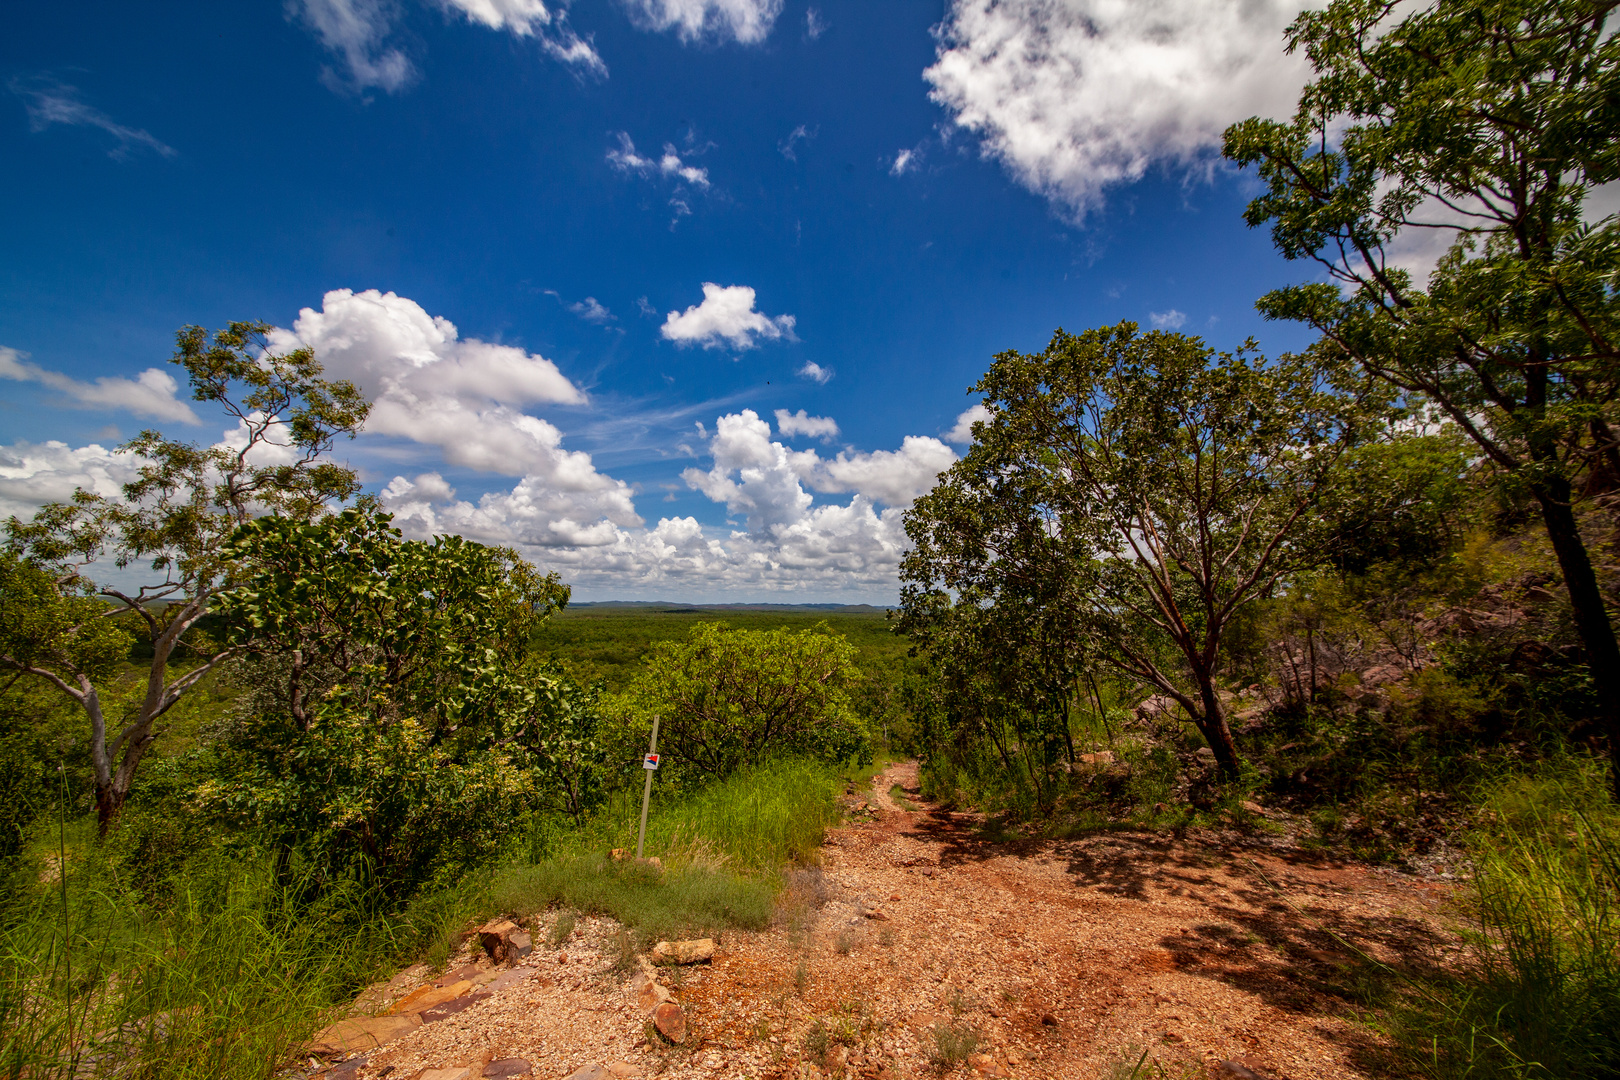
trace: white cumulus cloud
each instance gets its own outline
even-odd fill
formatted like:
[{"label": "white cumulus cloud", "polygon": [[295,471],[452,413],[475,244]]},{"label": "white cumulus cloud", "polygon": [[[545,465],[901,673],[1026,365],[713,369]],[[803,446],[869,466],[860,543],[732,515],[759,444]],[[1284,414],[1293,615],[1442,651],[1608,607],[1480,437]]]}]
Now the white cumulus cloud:
[{"label": "white cumulus cloud", "polygon": [[945,441],[956,444],[967,444],[973,441],[973,423],[991,420],[992,414],[988,407],[981,403],[973,406],[959,414],[954,425],[945,435]]},{"label": "white cumulus cloud", "polygon": [[744,44],[756,44],[768,36],[782,8],[782,0],[624,0],[634,20],[644,28],[659,31],[674,30],[681,41],[689,43],[705,39],[730,40]]},{"label": "white cumulus cloud", "polygon": [[684,312],[669,311],[661,330],[662,337],[681,345],[700,344],[705,348],[730,347],[741,351],[754,347],[760,342],[782,339],[796,340],[794,333],[795,319],[792,315],[768,316],[755,310],[756,292],[752,287],[737,285],[723,287],[706,281],[702,287],[705,299],[699,304],[688,307]]},{"label": "white cumulus cloud", "polygon": [[871,501],[894,507],[906,507],[933,487],[937,477],[957,460],[956,454],[940,440],[925,436],[906,436],[899,451],[875,451],[867,453],[840,452],[836,458],[820,464],[810,477],[811,485],[820,492],[854,492]]},{"label": "white cumulus cloud", "polygon": [[1163,312],[1150,312],[1150,319],[1155,328],[1163,330],[1178,330],[1186,323],[1186,314],[1173,308]]},{"label": "white cumulus cloud", "polygon": [[99,377],[93,382],[86,382],[27,362],[17,350],[0,345],[0,378],[37,383],[63,394],[76,404],[84,407],[126,411],[142,416],[194,424],[201,421],[190,405],[176,397],[179,384],[172,374],[157,368],[148,368],[133,379],[117,377]]},{"label": "white cumulus cloud", "polygon": [[134,480],[141,462],[137,456],[94,444],[76,449],[55,440],[42,443],[19,442],[0,446],[0,519],[15,516],[27,520],[45,503],[68,501],[79,488],[109,498],[119,498],[123,485]]},{"label": "white cumulus cloud", "polygon": [[822,366],[812,361],[806,361],[804,365],[799,368],[797,372],[800,376],[808,378],[820,384],[825,384],[833,378],[835,373],[832,369]]},{"label": "white cumulus cloud", "polygon": [[775,409],[775,416],[779,433],[786,437],[799,435],[821,439],[825,441],[838,437],[839,429],[835,420],[829,417],[811,416],[802,408],[793,413],[785,409]]},{"label": "white cumulus cloud", "polygon": [[[330,377],[352,379],[374,403],[364,431],[371,435],[391,436],[436,448],[448,464],[524,478],[512,497],[513,514],[565,513],[577,521],[593,523],[605,516],[620,522],[637,522],[627,485],[597,471],[588,453],[564,450],[562,432],[551,422],[523,411],[531,405],[582,405],[587,397],[549,360],[514,346],[461,338],[454,324],[393,293],[339,289],[326,293],[321,311],[305,307],[291,329],[273,332],[270,344],[278,350],[310,345]],[[495,512],[487,509],[483,517],[465,519],[485,523]]]},{"label": "white cumulus cloud", "polygon": [[933,99],[950,111],[954,124],[980,135],[985,153],[1000,160],[1020,183],[1048,197],[1074,220],[1102,204],[1107,188],[1139,179],[1151,166],[1208,167],[1216,158],[1224,128],[1251,115],[1290,115],[1310,70],[1304,55],[1284,53],[1282,31],[1305,5],[1298,0],[951,0],[941,30],[936,62],[924,72]]}]

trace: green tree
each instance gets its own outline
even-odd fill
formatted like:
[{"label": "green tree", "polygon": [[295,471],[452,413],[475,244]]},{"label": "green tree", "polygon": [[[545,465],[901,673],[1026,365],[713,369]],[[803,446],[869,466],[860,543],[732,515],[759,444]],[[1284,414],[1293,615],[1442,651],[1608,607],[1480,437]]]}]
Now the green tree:
[{"label": "green tree", "polygon": [[774,754],[802,754],[833,762],[870,755],[870,734],[851,706],[850,690],[861,678],[854,664],[854,649],[843,636],[828,632],[824,625],[800,632],[732,630],[719,623],[696,623],[685,640],[659,642],[647,653],[644,669],[627,690],[623,701],[638,730],[656,714],[661,718],[660,745],[673,762],[687,766],[698,777],[722,777]]},{"label": "green tree", "polygon": [[251,691],[243,698],[238,728],[222,742],[226,769],[199,792],[205,801],[261,829],[285,857],[297,852],[330,877],[363,862],[391,889],[406,889],[443,869],[469,865],[489,855],[512,827],[538,803],[579,817],[589,808],[599,782],[596,697],[528,658],[529,639],[570,593],[553,575],[542,575],[515,552],[445,535],[428,542],[404,540],[387,514],[365,505],[308,522],[272,515],[242,524],[224,553],[247,571],[219,606],[232,622],[232,642],[245,651]]},{"label": "green tree", "polygon": [[[1247,209],[1250,226],[1270,222],[1274,244],[1287,258],[1315,260],[1329,280],[1277,289],[1258,302],[1263,315],[1307,323],[1323,335],[1311,352],[1326,364],[1352,360],[1397,387],[1428,396],[1474,441],[1510,486],[1535,498],[1557,558],[1593,677],[1610,745],[1615,791],[1620,796],[1620,648],[1576,510],[1582,490],[1606,490],[1620,482],[1615,410],[1619,391],[1620,221],[1613,213],[1592,221],[1591,194],[1620,174],[1620,39],[1613,34],[1614,3],[1580,0],[1443,0],[1415,13],[1383,0],[1336,0],[1324,10],[1302,13],[1287,32],[1289,50],[1304,48],[1316,72],[1290,122],[1253,118],[1228,129],[1224,151],[1236,163],[1257,166],[1266,189]],[[1447,246],[1427,279],[1400,257],[1417,243]]]},{"label": "green tree", "polygon": [[1177,701],[1206,739],[1227,775],[1236,775],[1240,762],[1216,687],[1224,634],[1241,609],[1324,556],[1312,539],[1315,509],[1340,474],[1335,466],[1367,417],[1365,402],[1333,390],[1323,373],[1302,357],[1257,362],[1248,349],[1218,356],[1197,338],[1160,332],[1141,333],[1129,322],[1074,335],[1059,330],[1044,353],[1002,352],[978,385],[992,416],[975,427],[973,447],[906,516],[913,547],[901,566],[902,605],[910,615],[943,605],[1004,609],[1023,623],[1046,611],[1047,650],[1061,642],[1068,664],[1054,664],[1051,694],[1072,683],[1087,655]]},{"label": "green tree", "polygon": [[[356,434],[369,408],[352,383],[326,380],[310,349],[275,354],[267,348],[268,324],[238,322],[212,336],[197,326],[181,329],[173,362],[187,370],[195,400],[215,403],[240,424],[235,443],[200,447],[146,431],[120,449],[139,464],[137,476],[115,500],[80,489],[69,503],[45,505],[29,523],[9,518],[4,630],[0,630],[0,665],[54,686],[82,708],[90,724],[90,752],[99,825],[104,833],[123,807],[140,762],[159,735],[158,721],[182,696],[236,651],[192,630],[233,582],[238,567],[222,550],[233,529],[254,515],[272,511],[306,518],[359,490],[355,474],[328,459],[337,436]],[[118,637],[112,621],[121,618],[144,630],[153,649],[140,698],[124,717],[109,721],[104,693],[124,669],[112,659]],[[119,569],[148,562],[155,580],[128,590],[97,580],[98,565],[110,560]]]},{"label": "green tree", "polygon": [[1059,776],[1075,763],[1073,711],[1085,704],[1080,689],[1088,670],[1089,653],[1077,610],[1065,593],[1072,578],[1059,567],[1049,567],[1050,572],[1029,583],[1038,595],[1025,596],[1023,603],[980,603],[975,595],[953,598],[939,589],[909,591],[896,622],[896,631],[906,635],[927,665],[927,676],[910,687],[926,754],[946,754],[957,766],[976,767],[985,746],[1006,781],[1032,795],[1035,810],[1053,806]]}]

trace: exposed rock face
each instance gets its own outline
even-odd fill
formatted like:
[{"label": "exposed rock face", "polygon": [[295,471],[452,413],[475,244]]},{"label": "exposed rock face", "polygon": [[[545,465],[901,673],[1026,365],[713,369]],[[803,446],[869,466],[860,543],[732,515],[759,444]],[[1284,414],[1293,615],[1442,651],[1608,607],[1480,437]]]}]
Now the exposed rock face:
[{"label": "exposed rock face", "polygon": [[400,1015],[419,1014],[437,1006],[453,1000],[470,991],[474,985],[471,980],[461,980],[442,987],[434,986],[427,986],[420,988],[394,1004],[388,1011],[388,1015]]},{"label": "exposed rock face", "polygon": [[318,1032],[308,1048],[309,1053],[318,1057],[334,1057],[345,1053],[375,1049],[421,1026],[423,1021],[417,1014],[352,1019],[340,1021]]}]

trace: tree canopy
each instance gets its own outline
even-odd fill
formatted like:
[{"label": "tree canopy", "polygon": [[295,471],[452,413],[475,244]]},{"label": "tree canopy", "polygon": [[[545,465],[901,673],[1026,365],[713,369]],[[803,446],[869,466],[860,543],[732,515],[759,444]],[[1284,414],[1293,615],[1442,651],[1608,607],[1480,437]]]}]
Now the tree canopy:
[{"label": "tree canopy", "polygon": [[1218,355],[1196,338],[1121,324],[1072,335],[1060,330],[1042,354],[1001,353],[978,385],[991,416],[974,426],[974,446],[906,516],[914,547],[902,565],[902,603],[909,623],[923,628],[954,608],[981,629],[994,608],[998,626],[1023,626],[1019,640],[1040,643],[1050,669],[1033,682],[1070,695],[1082,666],[1092,657],[1174,699],[1195,723],[1229,774],[1238,768],[1237,753],[1216,687],[1223,634],[1238,611],[1294,572],[1323,558],[1314,510],[1338,475],[1337,462],[1371,415],[1358,393],[1339,392],[1318,367],[1302,356],[1263,361],[1251,349]]},{"label": "tree canopy", "polygon": [[1314,261],[1328,278],[1267,293],[1257,305],[1266,317],[1302,321],[1322,334],[1311,354],[1325,365],[1353,361],[1393,385],[1425,396],[1472,438],[1510,486],[1535,498],[1554,548],[1603,708],[1620,793],[1620,649],[1575,507],[1583,496],[1620,487],[1620,446],[1615,427],[1620,375],[1620,218],[1595,209],[1594,189],[1620,178],[1620,41],[1609,24],[1615,3],[1578,0],[1443,0],[1415,11],[1379,0],[1336,0],[1323,10],[1303,12],[1288,31],[1289,49],[1304,49],[1315,72],[1291,120],[1248,119],[1226,132],[1225,153],[1240,165],[1255,165],[1266,190],[1247,207],[1249,225],[1270,224],[1275,247],[1288,258]]}]

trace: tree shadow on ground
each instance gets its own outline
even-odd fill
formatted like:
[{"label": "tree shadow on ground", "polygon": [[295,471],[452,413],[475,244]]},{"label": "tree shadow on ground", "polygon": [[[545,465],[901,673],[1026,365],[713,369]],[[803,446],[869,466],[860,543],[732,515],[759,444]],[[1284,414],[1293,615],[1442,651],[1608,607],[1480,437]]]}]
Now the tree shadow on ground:
[{"label": "tree shadow on ground", "polygon": [[[1129,827],[1068,840],[1000,839],[985,835],[982,816],[929,809],[906,831],[941,845],[939,864],[944,869],[1011,857],[1061,861],[1070,886],[1078,895],[1089,891],[1145,904],[1178,898],[1203,904],[1207,916],[1157,940],[1165,968],[1230,985],[1290,1015],[1371,1019],[1417,987],[1434,981],[1455,967],[1458,939],[1413,911],[1438,905],[1447,890],[1409,878],[1397,885],[1370,877],[1365,867],[1323,854],[1223,839],[1180,838]],[[1371,1075],[1402,1075],[1411,1070],[1369,1023],[1322,1029],[1321,1035],[1343,1046],[1353,1066]]]}]

